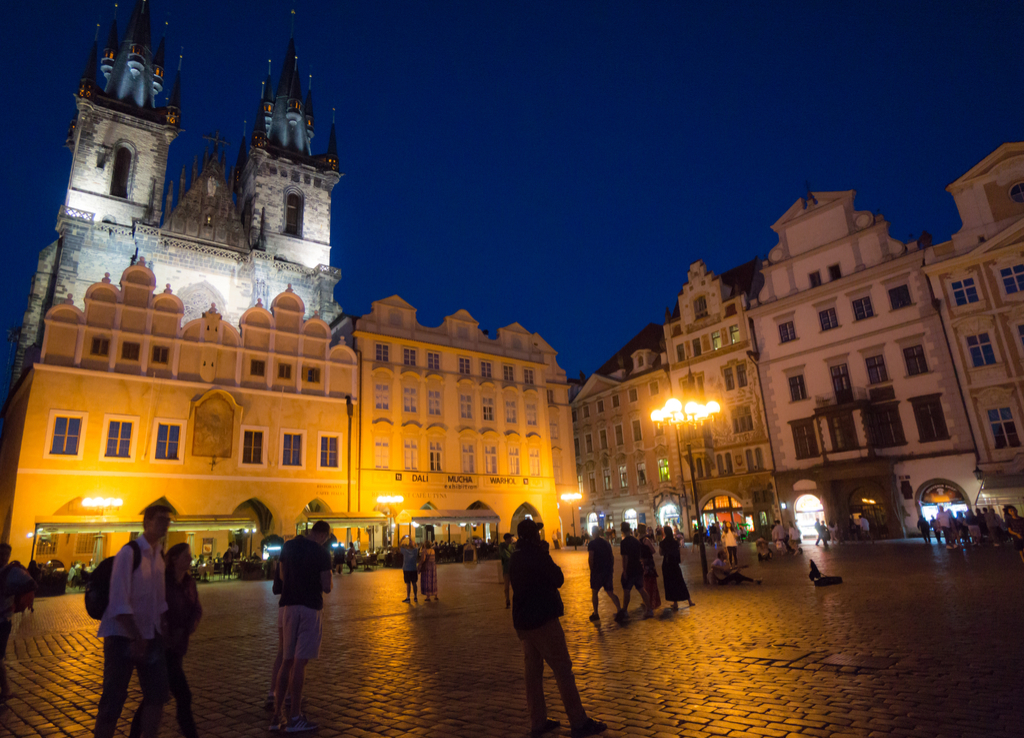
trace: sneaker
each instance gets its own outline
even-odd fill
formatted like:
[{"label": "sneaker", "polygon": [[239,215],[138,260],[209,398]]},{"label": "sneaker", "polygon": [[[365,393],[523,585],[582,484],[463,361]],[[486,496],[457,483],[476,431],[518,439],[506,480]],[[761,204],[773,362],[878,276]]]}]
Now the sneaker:
[{"label": "sneaker", "polygon": [[[648,619],[653,618],[655,614],[653,610],[647,610],[642,617],[642,619]],[[592,733],[590,734],[586,734],[589,735],[593,735]]]},{"label": "sneaker", "polygon": [[618,623],[623,623],[629,619],[628,613],[624,610],[620,610],[614,617],[614,621]]},{"label": "sneaker", "polygon": [[289,721],[284,731],[288,733],[308,732],[318,729],[319,725],[309,721],[303,716],[299,715]]},{"label": "sneaker", "polygon": [[272,732],[283,732],[287,728],[288,722],[287,718],[275,716],[271,721],[268,730]]},{"label": "sneaker", "polygon": [[585,738],[589,736],[594,736],[604,732],[608,726],[602,722],[589,718],[581,727],[571,729],[571,738]]},{"label": "sneaker", "polygon": [[589,618],[589,620],[593,622],[595,621],[599,621],[600,617],[598,613],[592,613]]},{"label": "sneaker", "polygon": [[410,603],[410,598],[406,598],[401,601],[404,603]]},{"label": "sneaker", "polygon": [[557,729],[560,727],[560,722],[552,719],[546,719],[544,724],[542,727],[535,729],[531,729],[530,734],[532,736],[539,736]]}]

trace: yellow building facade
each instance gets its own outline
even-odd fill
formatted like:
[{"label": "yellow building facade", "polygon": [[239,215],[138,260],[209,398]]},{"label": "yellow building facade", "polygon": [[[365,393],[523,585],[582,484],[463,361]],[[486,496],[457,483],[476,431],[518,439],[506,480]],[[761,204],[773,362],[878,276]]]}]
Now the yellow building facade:
[{"label": "yellow building facade", "polygon": [[[562,494],[577,491],[573,478],[572,435],[566,375],[556,362],[556,353],[540,336],[515,323],[500,329],[492,339],[464,309],[449,316],[437,328],[418,324],[415,307],[395,296],[372,303],[372,311],[358,320],[354,336],[360,367],[360,396],[366,398],[360,407],[361,445],[358,474],[358,504],[352,514],[383,510],[395,519],[403,534],[411,531],[419,540],[431,535],[437,540],[497,539],[527,516],[543,522],[549,538],[560,535],[559,501]],[[386,507],[376,501],[400,496],[403,500]]]}]

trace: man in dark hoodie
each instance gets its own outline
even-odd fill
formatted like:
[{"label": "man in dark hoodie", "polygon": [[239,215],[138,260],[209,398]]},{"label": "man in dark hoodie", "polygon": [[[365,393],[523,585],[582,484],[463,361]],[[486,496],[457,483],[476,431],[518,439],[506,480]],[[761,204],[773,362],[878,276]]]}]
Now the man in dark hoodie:
[{"label": "man in dark hoodie", "polygon": [[607,725],[588,717],[581,703],[564,634],[558,619],[563,615],[563,606],[558,590],[564,582],[563,574],[550,556],[546,542],[541,541],[539,532],[543,525],[526,518],[517,526],[518,541],[510,563],[510,578],[513,595],[512,613],[514,626],[524,650],[527,700],[531,723],[531,735],[536,736],[559,728],[559,721],[548,719],[542,681],[545,661],[551,667],[571,726],[571,738],[597,735],[606,729]]}]

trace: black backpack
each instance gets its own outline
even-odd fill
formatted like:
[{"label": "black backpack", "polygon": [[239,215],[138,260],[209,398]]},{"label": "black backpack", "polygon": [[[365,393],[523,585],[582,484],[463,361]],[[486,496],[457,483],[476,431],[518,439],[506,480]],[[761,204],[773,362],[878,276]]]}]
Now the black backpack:
[{"label": "black backpack", "polygon": [[[112,574],[115,557],[111,556],[103,560],[91,574],[84,595],[86,609],[89,616],[95,620],[101,620],[108,605],[109,601],[110,582]],[[133,572],[138,569],[141,559],[141,550],[139,544],[135,541],[131,541],[126,545],[131,547],[133,552]]]}]

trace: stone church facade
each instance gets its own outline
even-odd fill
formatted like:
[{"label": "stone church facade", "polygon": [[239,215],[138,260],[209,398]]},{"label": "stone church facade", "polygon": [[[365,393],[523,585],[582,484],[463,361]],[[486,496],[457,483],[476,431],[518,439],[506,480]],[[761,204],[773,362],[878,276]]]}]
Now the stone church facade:
[{"label": "stone church facade", "polygon": [[71,300],[80,304],[88,287],[144,256],[161,286],[167,285],[184,303],[183,324],[199,318],[213,305],[227,319],[235,323],[247,309],[292,287],[310,313],[330,322],[342,312],[333,295],[341,271],[330,265],[330,210],[332,189],[340,178],[334,127],[332,123],[324,155],[311,154],[314,120],[311,91],[303,101],[293,39],[289,42],[275,96],[267,79],[248,148],[244,140],[231,167],[219,136],[208,137],[213,147],[194,159],[190,174],[184,167],[177,182],[165,181],[169,148],[181,126],[181,70],[164,105],[157,102],[164,86],[164,41],[153,51],[150,34],[150,4],[138,0],[123,36],[119,36],[115,20],[102,53],[94,41],[78,86],[75,115],[66,142],[73,155],[68,190],[57,217],[57,240],[42,249],[31,285],[14,368],[14,380],[37,357],[43,336],[43,317],[51,306]]}]

